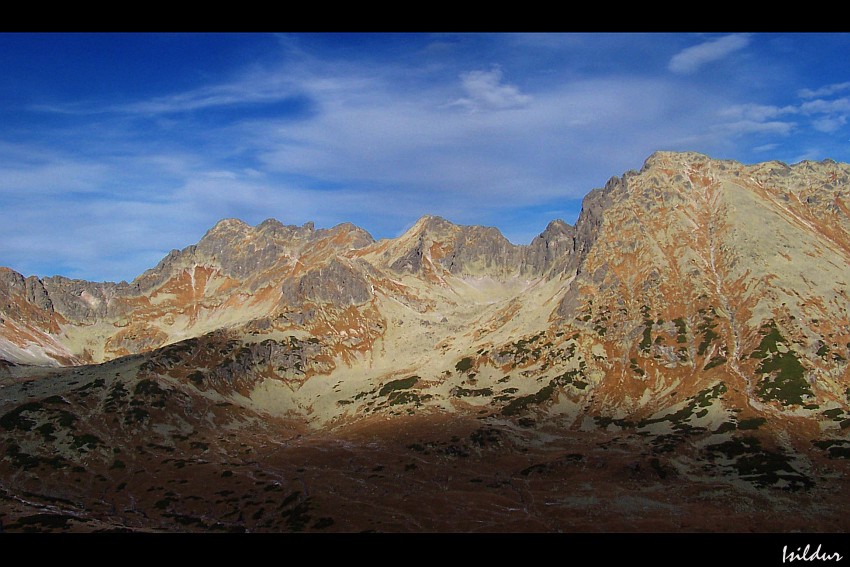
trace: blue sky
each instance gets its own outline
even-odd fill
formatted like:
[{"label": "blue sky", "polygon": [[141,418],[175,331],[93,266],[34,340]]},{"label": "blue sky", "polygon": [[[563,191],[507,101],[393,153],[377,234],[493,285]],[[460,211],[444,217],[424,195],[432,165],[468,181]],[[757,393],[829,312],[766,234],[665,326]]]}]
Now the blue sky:
[{"label": "blue sky", "polygon": [[496,226],[514,243],[527,243],[556,217],[574,223],[584,194],[615,176],[636,168],[655,150],[690,150],[740,162],[822,160],[850,161],[850,34],[697,33],[591,34],[42,34],[0,33],[0,263],[27,275],[61,275],[92,280],[129,281],[158,262],[169,250],[196,243],[219,218],[236,217],[254,225],[271,216],[289,225],[314,221],[319,228],[351,221],[379,238],[398,236],[424,214],[437,214],[457,223]]}]

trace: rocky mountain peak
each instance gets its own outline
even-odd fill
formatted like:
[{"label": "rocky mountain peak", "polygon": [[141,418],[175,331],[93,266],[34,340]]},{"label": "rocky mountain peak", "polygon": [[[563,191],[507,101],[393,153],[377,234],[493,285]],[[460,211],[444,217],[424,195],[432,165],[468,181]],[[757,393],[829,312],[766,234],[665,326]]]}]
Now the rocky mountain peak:
[{"label": "rocky mountain peak", "polygon": [[233,242],[241,239],[255,232],[255,228],[241,220],[236,218],[227,218],[219,221],[210,229],[204,235],[198,243],[198,245],[202,245],[206,242],[225,242],[229,241]]},{"label": "rocky mountain peak", "polygon": [[[367,231],[350,222],[343,222],[329,229],[318,230],[318,233],[323,237],[327,235],[340,245],[347,245],[349,249],[358,249],[367,246],[375,241],[371,234]],[[313,231],[312,223],[309,223],[304,226]]]},{"label": "rocky mountain peak", "polygon": [[390,268],[399,272],[422,273],[432,273],[443,270],[454,275],[467,275],[471,276],[498,275],[502,276],[518,272],[521,268],[524,247],[511,244],[496,227],[458,225],[438,216],[426,215],[419,219],[414,225],[387,248],[383,256],[389,259]]},{"label": "rocky mountain peak", "polygon": [[403,234],[400,238],[413,237],[426,238],[435,235],[441,235],[459,226],[440,216],[430,215],[424,215],[414,223],[414,225]]},{"label": "rocky mountain peak", "polygon": [[541,236],[546,235],[555,235],[553,236],[561,235],[567,232],[573,228],[573,227],[561,219],[556,219],[549,222],[549,223],[541,234]]},{"label": "rocky mountain peak", "polygon": [[661,150],[653,153],[646,159],[640,171],[643,172],[650,169],[657,168],[670,168],[681,169],[688,166],[696,164],[706,164],[712,162],[716,163],[722,161],[713,159],[706,155],[696,152],[688,151],[682,152]]},{"label": "rocky mountain peak", "polygon": [[317,230],[311,221],[301,226],[286,225],[271,217],[254,227],[236,219],[226,219],[216,224],[201,240],[193,251],[194,256],[192,260],[197,263],[211,263],[220,265],[225,274],[241,279],[272,268],[289,257],[297,255],[303,250],[317,241],[329,236],[336,237],[340,234],[358,232],[352,236],[345,237],[347,246],[355,242],[357,247],[365,245],[373,241],[368,234],[352,225],[334,227],[333,229]]},{"label": "rocky mountain peak", "polygon": [[276,232],[288,228],[278,220],[273,218],[268,218],[263,221],[254,228],[258,232]]},{"label": "rocky mountain peak", "polygon": [[[251,228],[253,227],[241,219],[234,217],[227,217],[216,222],[210,230],[210,232],[225,230],[243,230]],[[267,222],[271,221],[275,223],[275,219],[270,218],[265,221]]]},{"label": "rocky mountain peak", "polygon": [[535,237],[526,249],[525,268],[525,273],[542,275],[554,272],[560,273],[566,271],[575,250],[575,242],[576,232],[575,228],[562,220],[558,219],[550,222],[542,233]]}]

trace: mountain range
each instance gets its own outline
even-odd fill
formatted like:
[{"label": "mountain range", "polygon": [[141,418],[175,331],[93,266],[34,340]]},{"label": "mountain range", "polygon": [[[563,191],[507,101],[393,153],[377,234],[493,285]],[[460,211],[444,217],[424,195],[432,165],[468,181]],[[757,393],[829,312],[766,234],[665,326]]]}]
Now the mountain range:
[{"label": "mountain range", "polygon": [[529,245],[513,245],[496,228],[460,225],[426,215],[398,238],[378,240],[352,223],[325,229],[267,220],[253,227],[237,219],[222,219],[195,245],[173,252],[131,282],[101,283],[55,277],[37,278],[0,267],[0,519],[8,530],[257,531],[847,531],[850,421],[850,165],[832,161],[746,165],[689,152],[655,152],[638,171],[629,171],[587,194],[575,226],[554,219]]}]

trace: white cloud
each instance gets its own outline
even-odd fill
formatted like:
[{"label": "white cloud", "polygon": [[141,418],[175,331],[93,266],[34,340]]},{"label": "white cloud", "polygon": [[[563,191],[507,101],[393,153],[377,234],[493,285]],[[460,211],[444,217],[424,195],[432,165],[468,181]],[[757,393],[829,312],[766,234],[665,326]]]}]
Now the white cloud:
[{"label": "white cloud", "polygon": [[748,46],[751,38],[746,34],[733,34],[709,41],[684,49],[672,57],[668,66],[670,71],[680,74],[692,74],[705,64],[720,60]]},{"label": "white cloud", "polygon": [[740,120],[733,122],[719,124],[713,127],[714,130],[738,136],[749,134],[773,134],[783,136],[788,136],[795,127],[795,123],[789,122],[773,121]]},{"label": "white cloud", "polygon": [[457,100],[453,104],[463,106],[474,112],[486,110],[499,110],[524,107],[531,102],[532,97],[520,92],[519,88],[513,85],[502,83],[502,70],[497,66],[488,71],[474,70],[462,75],[461,79],[463,88],[468,96]]},{"label": "white cloud", "polygon": [[844,82],[828,85],[814,90],[806,88],[800,90],[797,95],[803,98],[812,98],[828,96],[850,89],[850,82]]},{"label": "white cloud", "polygon": [[798,109],[792,106],[779,107],[772,105],[763,105],[750,103],[731,106],[722,110],[719,115],[724,118],[743,119],[761,122],[770,119],[787,114],[794,114],[798,112]]},{"label": "white cloud", "polygon": [[794,115],[799,113],[799,109],[792,106],[779,107],[779,106],[748,103],[729,106],[717,113],[720,118],[726,121],[715,124],[711,128],[716,132],[723,132],[736,137],[751,134],[770,134],[786,136],[797,126],[795,122],[775,120],[783,115]]},{"label": "white cloud", "polygon": [[113,109],[122,112],[146,114],[164,114],[243,104],[275,102],[299,95],[297,88],[287,76],[256,70],[230,82],[199,88],[185,92],[118,106]]},{"label": "white cloud", "polygon": [[82,162],[76,162],[66,157],[58,157],[53,161],[25,166],[17,165],[0,165],[0,191],[7,195],[13,192],[20,195],[45,195],[70,192],[97,192],[108,179],[108,168],[101,164]]},{"label": "white cloud", "polygon": [[[796,127],[804,124],[775,119],[789,115],[794,115],[801,118],[811,117],[807,124],[816,131],[827,133],[835,132],[847,124],[850,113],[850,97],[831,100],[819,99],[809,100],[797,106],[780,106],[753,104],[740,104],[725,108],[718,114],[721,118],[731,120],[715,127],[736,135],[749,134],[753,133],[787,135]],[[826,93],[826,88],[820,90]]]},{"label": "white cloud", "polygon": [[222,170],[217,170],[215,171],[209,171],[202,174],[206,177],[216,179],[236,179],[238,174],[232,171]]},{"label": "white cloud", "polygon": [[807,114],[824,113],[845,113],[850,112],[850,98],[840,98],[833,100],[827,100],[819,99],[803,103],[800,107],[801,111]]},{"label": "white cloud", "polygon": [[805,115],[814,117],[811,124],[814,129],[820,132],[827,133],[831,133],[835,132],[847,124],[850,113],[850,98],[845,97],[832,100],[819,99],[808,101],[800,105],[800,112]]},{"label": "white cloud", "polygon": [[769,152],[775,150],[780,147],[778,143],[769,143],[771,144],[766,144],[758,146],[753,148],[753,151],[758,153]]},{"label": "white cloud", "polygon": [[827,118],[817,119],[813,121],[812,126],[817,130],[826,133],[831,133],[838,130],[847,123],[847,116],[837,116],[832,118]]}]

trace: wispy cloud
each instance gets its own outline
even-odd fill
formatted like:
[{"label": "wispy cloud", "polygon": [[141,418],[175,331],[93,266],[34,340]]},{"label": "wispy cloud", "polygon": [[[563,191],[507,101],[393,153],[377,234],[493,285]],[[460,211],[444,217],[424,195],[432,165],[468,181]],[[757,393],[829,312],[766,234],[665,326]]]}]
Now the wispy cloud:
[{"label": "wispy cloud", "polygon": [[756,121],[763,121],[785,115],[798,113],[798,108],[788,105],[782,107],[771,105],[767,105],[748,103],[732,106],[724,109],[720,112],[720,116],[726,118],[735,118]]},{"label": "wispy cloud", "polygon": [[817,99],[803,103],[800,107],[800,111],[804,114],[813,116],[812,127],[818,131],[826,133],[832,133],[837,131],[847,124],[850,117],[850,98],[840,98],[832,100]]},{"label": "wispy cloud", "polygon": [[850,82],[841,82],[814,89],[805,88],[798,91],[798,95],[802,98],[812,98],[830,96],[843,91],[850,90]]},{"label": "wispy cloud", "polygon": [[532,99],[530,95],[521,93],[518,86],[502,83],[503,72],[497,65],[488,71],[477,70],[464,73],[461,77],[462,85],[467,96],[456,100],[453,104],[462,106],[474,112],[489,110],[500,110],[525,107]]},{"label": "wispy cloud", "polygon": [[671,58],[668,67],[670,71],[680,74],[690,74],[696,72],[703,66],[709,63],[721,60],[746,47],[750,44],[750,36],[746,34],[733,34],[714,39],[682,50]]},{"label": "wispy cloud", "polygon": [[[795,128],[810,127],[818,132],[829,133],[836,132],[848,123],[850,116],[850,98],[843,97],[834,99],[818,98],[793,105],[778,106],[747,103],[724,108],[719,114],[722,120],[730,120],[715,127],[736,135],[754,133],[773,133],[787,137]],[[850,87],[850,83],[843,83],[812,90],[804,89],[798,91],[798,96],[805,99],[810,99],[816,94],[822,97],[841,92]],[[780,117],[794,116],[796,121],[778,120]]]},{"label": "wispy cloud", "polygon": [[777,120],[777,118],[788,115],[794,115],[799,113],[799,109],[792,106],[777,107],[778,106],[747,103],[724,108],[718,114],[722,121],[712,126],[713,130],[735,136],[740,136],[752,134],[773,134],[781,136],[788,136],[796,126],[795,122],[784,120]]},{"label": "wispy cloud", "polygon": [[98,192],[109,177],[109,168],[99,163],[79,161],[66,157],[57,156],[55,160],[38,164],[0,164],[0,178],[2,182],[3,193],[0,197],[0,202],[14,194],[26,198],[31,198],[37,195],[46,195],[71,192]]},{"label": "wispy cloud", "polygon": [[827,100],[819,99],[803,103],[800,107],[800,111],[807,114],[822,114],[845,113],[850,112],[850,98],[840,98],[833,100]]},{"label": "wispy cloud", "polygon": [[813,128],[821,132],[828,133],[836,132],[848,123],[848,119],[846,115],[841,115],[832,117],[822,118],[815,119],[812,123]]},{"label": "wispy cloud", "polygon": [[769,143],[771,144],[766,144],[758,146],[753,148],[753,151],[760,153],[772,151],[778,148],[780,144],[774,143]]},{"label": "wispy cloud", "polygon": [[793,131],[795,124],[788,122],[774,121],[740,120],[733,122],[729,122],[716,125],[712,127],[713,130],[726,133],[737,136],[752,134],[773,134],[783,136],[787,136]]},{"label": "wispy cloud", "polygon": [[264,73],[259,76],[252,76],[229,83],[200,88],[191,91],[118,106],[114,110],[124,112],[150,114],[164,114],[246,104],[258,104],[279,101],[298,96],[298,91],[292,83],[285,78]]}]

